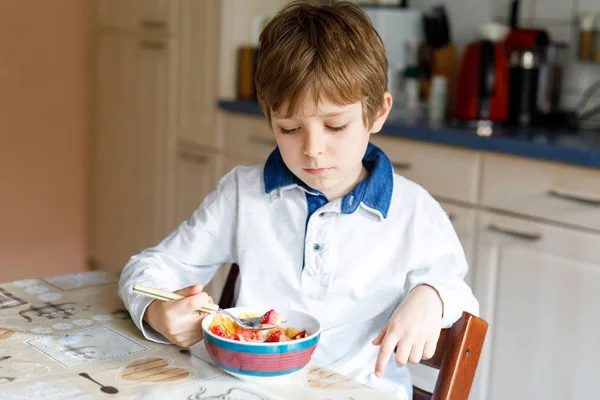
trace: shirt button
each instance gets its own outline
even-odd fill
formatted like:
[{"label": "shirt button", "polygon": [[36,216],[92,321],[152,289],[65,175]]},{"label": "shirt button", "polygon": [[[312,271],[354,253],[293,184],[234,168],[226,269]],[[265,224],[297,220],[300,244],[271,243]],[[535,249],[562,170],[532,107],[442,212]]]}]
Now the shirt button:
[{"label": "shirt button", "polygon": [[319,213],[319,217],[324,217],[325,213],[324,212],[320,212],[322,213]]},{"label": "shirt button", "polygon": [[315,244],[313,247],[313,250],[316,252],[318,252],[321,248],[319,244]]}]

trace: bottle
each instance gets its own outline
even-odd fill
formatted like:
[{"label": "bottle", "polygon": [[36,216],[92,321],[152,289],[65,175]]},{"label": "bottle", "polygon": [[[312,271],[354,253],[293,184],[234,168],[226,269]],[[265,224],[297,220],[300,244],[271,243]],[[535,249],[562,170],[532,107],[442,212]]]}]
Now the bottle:
[{"label": "bottle", "polygon": [[594,59],[596,62],[600,62],[600,11],[596,16],[595,21],[594,42]]},{"label": "bottle", "polygon": [[579,59],[583,61],[588,61],[593,59],[593,35],[595,20],[595,15],[590,13],[586,13],[580,16],[579,37]]},{"label": "bottle", "polygon": [[433,77],[429,99],[428,119],[430,124],[436,126],[442,124],[446,116],[447,91],[448,79],[444,76],[438,75]]},{"label": "bottle", "polygon": [[405,107],[413,111],[419,107],[420,93],[420,72],[418,66],[418,56],[417,52],[418,46],[414,43],[407,43],[406,49],[407,55],[407,63],[403,73],[403,83]]}]

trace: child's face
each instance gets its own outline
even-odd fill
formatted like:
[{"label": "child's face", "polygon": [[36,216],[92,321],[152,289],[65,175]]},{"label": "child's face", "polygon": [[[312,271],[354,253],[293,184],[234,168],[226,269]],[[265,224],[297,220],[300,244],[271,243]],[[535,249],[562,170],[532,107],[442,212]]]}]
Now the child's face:
[{"label": "child's face", "polygon": [[284,118],[285,108],[278,113],[271,112],[271,125],[282,157],[287,167],[308,186],[325,194],[329,200],[340,198],[352,191],[360,181],[366,177],[367,173],[362,164],[371,133],[379,132],[391,108],[391,96],[386,92],[384,106],[373,122],[371,129],[366,128],[363,121],[362,103],[358,102],[350,105],[339,106],[322,97],[322,102],[317,106],[311,101],[306,101],[300,113],[288,119]]}]

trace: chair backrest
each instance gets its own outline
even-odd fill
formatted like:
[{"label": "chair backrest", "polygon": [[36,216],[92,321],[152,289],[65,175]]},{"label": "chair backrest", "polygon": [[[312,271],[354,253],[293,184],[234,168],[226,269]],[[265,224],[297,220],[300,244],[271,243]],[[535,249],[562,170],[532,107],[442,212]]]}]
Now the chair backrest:
[{"label": "chair backrest", "polygon": [[[482,349],[488,326],[486,321],[471,314],[464,312],[461,318],[453,324],[451,328],[442,330],[439,338],[434,356],[428,360],[422,360],[423,364],[440,370],[433,394],[415,387],[413,389],[413,400],[467,400],[469,395]],[[237,264],[233,264],[226,281],[219,303],[222,308],[232,307],[233,303],[236,281],[239,274],[239,268]]]},{"label": "chair backrest", "polygon": [[488,323],[484,320],[469,313],[464,312],[461,318],[448,329],[443,329],[439,338],[434,356],[428,360],[422,360],[423,364],[440,370],[433,394],[413,386],[413,400],[467,400],[471,389],[488,327]]}]

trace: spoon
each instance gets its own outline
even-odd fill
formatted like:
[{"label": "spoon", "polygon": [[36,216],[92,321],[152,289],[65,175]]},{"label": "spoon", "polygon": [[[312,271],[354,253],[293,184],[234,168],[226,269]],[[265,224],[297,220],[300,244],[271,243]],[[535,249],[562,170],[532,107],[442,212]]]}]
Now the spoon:
[{"label": "spoon", "polygon": [[105,393],[110,394],[115,394],[119,392],[117,388],[110,386],[105,386],[101,384],[95,380],[90,377],[89,374],[85,373],[79,373],[79,375],[92,381],[100,386],[100,390]]},{"label": "spoon", "polygon": [[[261,326],[261,322],[262,316],[249,318],[239,318],[228,311],[221,309],[217,304],[210,304],[206,307],[202,307],[196,312],[200,312],[200,311],[212,314],[219,313],[227,315],[243,328],[251,330],[268,330],[277,327],[286,322],[281,320],[279,324],[270,324],[267,326]],[[178,300],[184,298],[184,296],[139,284],[136,284],[132,287],[134,292],[148,297],[164,301]]]}]

